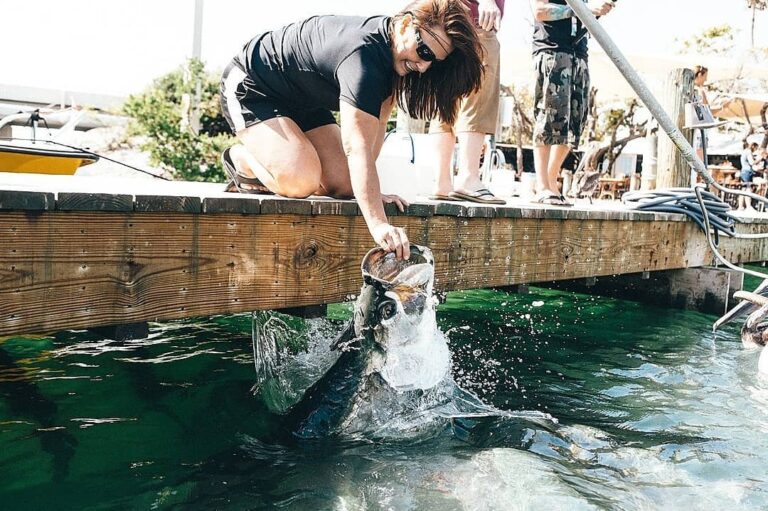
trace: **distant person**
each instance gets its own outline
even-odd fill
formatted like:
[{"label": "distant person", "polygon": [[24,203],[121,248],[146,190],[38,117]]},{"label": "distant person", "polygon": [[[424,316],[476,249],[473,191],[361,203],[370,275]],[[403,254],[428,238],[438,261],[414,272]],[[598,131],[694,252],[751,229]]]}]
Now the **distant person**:
[{"label": "distant person", "polygon": [[765,148],[761,148],[755,143],[751,145],[755,147],[753,154],[753,167],[754,173],[753,182],[756,189],[756,193],[760,193],[761,195],[765,195],[765,186],[768,181],[768,159],[768,152]]},{"label": "distant person", "polygon": [[694,89],[700,101],[706,105],[710,105],[706,94],[706,85],[708,78],[708,68],[704,66],[700,65],[696,65],[693,70],[694,74]]},{"label": "distant person", "polygon": [[[395,203],[402,211],[407,203],[398,196],[381,194],[375,162],[380,151],[387,122],[395,101],[414,117],[429,118],[437,116],[451,124],[461,97],[478,89],[482,75],[481,48],[474,25],[462,0],[416,0],[392,17],[316,16],[254,37],[225,69],[221,84],[222,110],[239,143],[223,153],[222,160],[232,180],[227,190],[245,193],[267,191],[287,197],[303,198],[315,193],[340,198],[355,197],[375,243],[405,259],[409,256],[409,240],[403,229],[389,224],[382,203]],[[335,123],[332,111],[340,111],[341,128]]]},{"label": "distant person", "polygon": [[[464,0],[468,6],[478,29],[480,41],[484,52],[484,75],[480,89],[462,101],[454,124],[443,122],[436,118],[431,120],[429,133],[433,134],[436,150],[437,180],[436,187],[430,198],[434,200],[466,200],[474,202],[490,204],[505,204],[504,200],[498,198],[484,186],[480,178],[481,152],[484,146],[485,134],[495,134],[498,119],[500,84],[499,72],[500,62],[500,46],[496,34],[503,16],[504,0]],[[457,137],[459,142],[457,158],[458,173],[452,183],[451,162]]]},{"label": "distant person", "polygon": [[[751,191],[755,173],[755,166],[754,153],[759,146],[755,143],[749,143],[745,140],[743,143],[743,148],[740,159],[741,163],[741,168],[739,176],[743,187],[745,191]],[[740,195],[738,197],[738,210],[752,210],[751,198]]]},{"label": "distant person", "polygon": [[768,149],[759,147],[754,153],[754,170],[763,172],[763,176],[765,179],[768,175],[766,175],[766,171],[768,171]]},{"label": "distant person", "polygon": [[[590,81],[588,65],[588,32],[564,0],[530,0],[535,18],[533,41],[534,66],[536,74],[534,94],[534,129],[533,133],[534,159],[538,192],[535,199],[537,203],[562,206],[572,206],[560,192],[557,179],[561,172],[563,163],[571,150],[577,148],[587,116]],[[594,0],[587,3],[588,7],[595,16],[603,16],[612,11],[614,5],[612,1]]]},{"label": "distant person", "polygon": [[[694,102],[700,102],[702,105],[709,106],[709,102],[707,97],[705,88],[708,77],[708,68],[701,65],[696,65],[693,70],[694,74]],[[702,137],[702,133],[700,129],[693,129],[693,146],[697,156],[706,166],[708,163],[704,161],[704,141]],[[691,186],[694,186],[698,180],[698,173],[692,167],[691,172]]]},{"label": "distant person", "polygon": [[[694,100],[700,102],[704,105],[710,106],[709,105],[705,87],[708,76],[708,68],[700,65],[694,66]],[[703,161],[703,143],[700,129],[694,129],[694,148],[699,159]]]}]

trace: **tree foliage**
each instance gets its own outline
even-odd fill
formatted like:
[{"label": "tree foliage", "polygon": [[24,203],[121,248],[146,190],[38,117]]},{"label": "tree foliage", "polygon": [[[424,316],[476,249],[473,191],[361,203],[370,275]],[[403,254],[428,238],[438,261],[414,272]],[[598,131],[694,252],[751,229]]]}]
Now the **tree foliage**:
[{"label": "tree foliage", "polygon": [[735,33],[734,28],[727,24],[706,28],[703,32],[682,41],[683,50],[687,52],[693,52],[703,54],[727,54],[733,47]]},{"label": "tree foliage", "polygon": [[[144,136],[147,140],[141,147],[150,153],[152,163],[168,168],[176,178],[194,181],[224,181],[225,174],[220,162],[220,154],[232,141],[227,124],[221,113],[219,99],[219,77],[207,74],[202,63],[192,59],[184,66],[155,80],[149,88],[140,94],[129,97],[124,106],[125,113],[133,118],[130,128],[131,134]],[[195,97],[198,85],[200,83],[199,124],[200,128],[198,135],[189,127],[190,111],[190,100]]]}]

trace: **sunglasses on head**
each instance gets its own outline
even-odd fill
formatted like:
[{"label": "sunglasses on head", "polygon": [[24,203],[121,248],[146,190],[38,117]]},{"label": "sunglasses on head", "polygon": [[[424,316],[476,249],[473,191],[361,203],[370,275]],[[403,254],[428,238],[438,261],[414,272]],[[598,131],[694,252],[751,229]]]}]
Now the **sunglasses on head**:
[{"label": "sunglasses on head", "polygon": [[433,62],[437,60],[437,58],[433,51],[430,47],[426,45],[421,36],[420,29],[415,29],[415,37],[417,45],[416,51],[418,56],[423,60],[429,62]]}]

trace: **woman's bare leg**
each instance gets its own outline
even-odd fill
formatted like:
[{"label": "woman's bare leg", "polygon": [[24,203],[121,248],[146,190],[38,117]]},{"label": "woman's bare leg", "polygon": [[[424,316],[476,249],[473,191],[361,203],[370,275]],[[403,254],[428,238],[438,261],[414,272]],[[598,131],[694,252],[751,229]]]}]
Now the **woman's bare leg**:
[{"label": "woman's bare leg", "polygon": [[244,175],[258,178],[272,191],[281,196],[296,198],[304,198],[315,192],[320,186],[322,171],[321,161],[317,151],[308,137],[293,120],[286,117],[276,117],[241,130],[237,135],[241,143],[231,149],[230,154],[237,170]]},{"label": "woman's bare leg", "polygon": [[347,158],[342,145],[341,134],[339,126],[335,124],[328,124],[306,132],[306,136],[313,146],[319,158],[322,171],[319,186],[315,193],[342,199],[353,198],[353,194]]},{"label": "woman's bare leg", "polygon": [[455,136],[453,132],[443,132],[430,135],[430,139],[434,140],[434,148],[435,150],[434,159],[436,166],[435,173],[437,178],[435,187],[432,191],[434,195],[442,196],[446,196],[454,190],[453,185],[451,164],[453,157],[453,153],[455,142]]}]

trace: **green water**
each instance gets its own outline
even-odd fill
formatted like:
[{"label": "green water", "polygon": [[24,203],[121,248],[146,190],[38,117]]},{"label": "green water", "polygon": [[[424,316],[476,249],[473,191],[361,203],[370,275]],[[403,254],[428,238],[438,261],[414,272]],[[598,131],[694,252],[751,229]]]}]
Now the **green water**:
[{"label": "green water", "polygon": [[[275,446],[264,441],[264,432],[276,426],[276,419],[250,390],[254,382],[250,315],[150,325],[151,335],[147,340],[118,343],[84,332],[65,332],[45,339],[6,339],[0,347],[0,509],[439,509],[751,509],[768,508],[768,383],[757,376],[757,353],[743,350],[734,325],[714,339],[710,333],[713,316],[651,307],[630,302],[534,289],[530,295],[513,295],[492,291],[454,293],[437,309],[440,328],[447,333],[454,356],[454,378],[499,409],[542,411],[559,421],[553,430],[527,425],[482,424],[464,437],[448,434],[421,441],[326,445],[312,448]],[[349,308],[341,304],[328,313],[332,319],[348,318]],[[322,320],[322,332],[336,332],[341,326]]]}]

